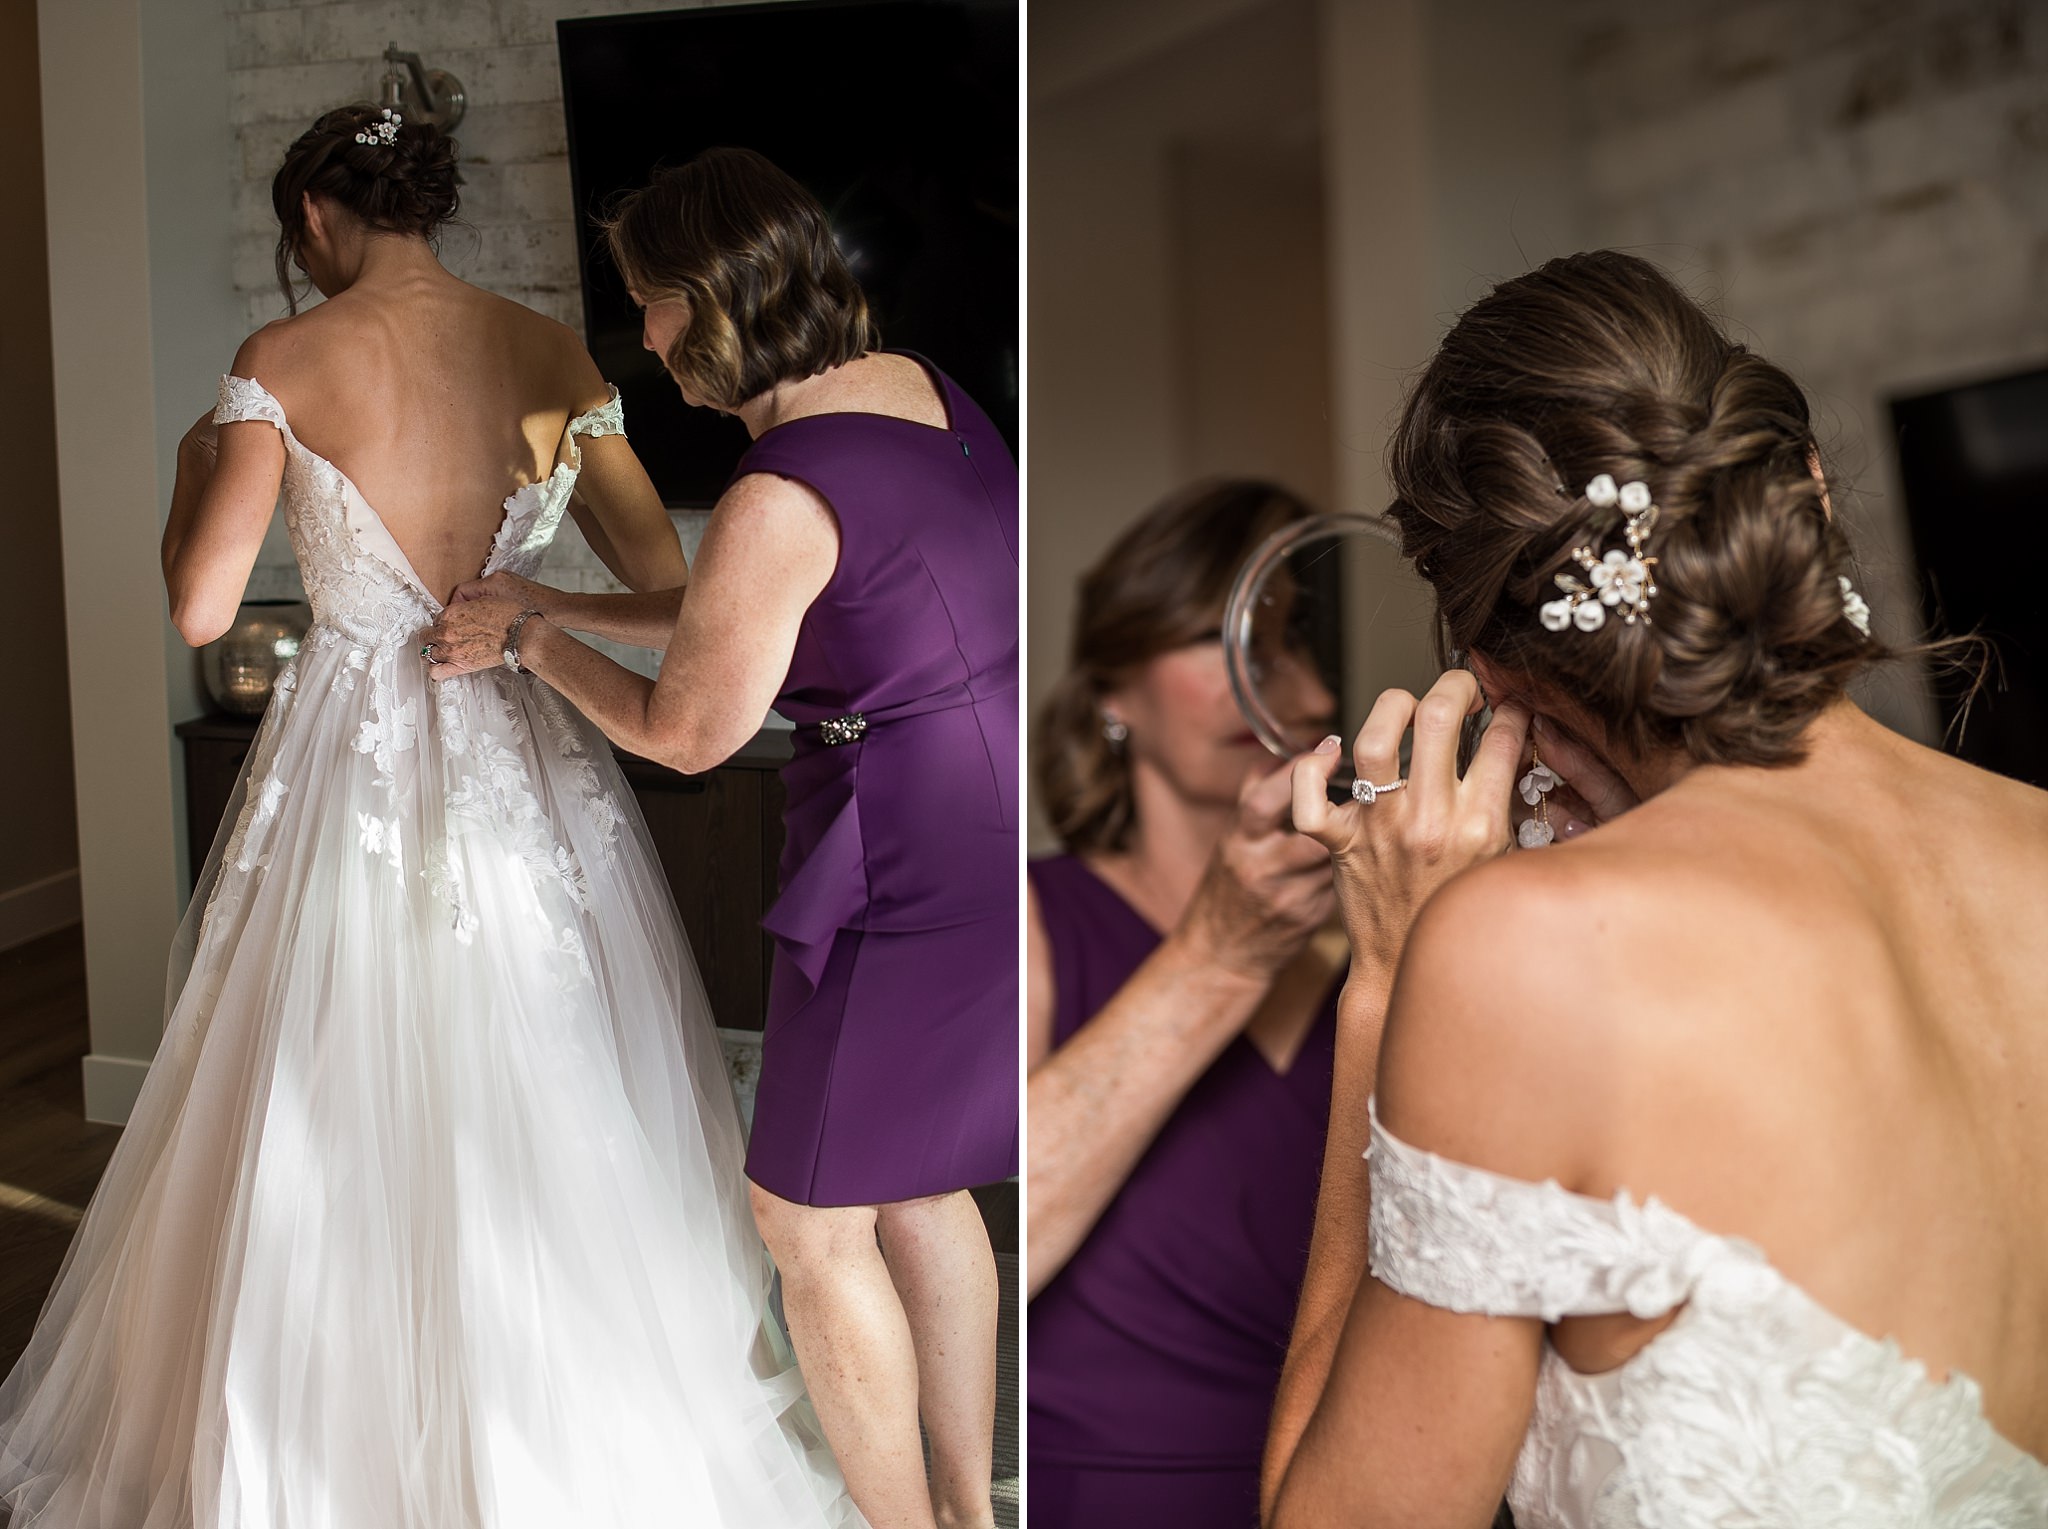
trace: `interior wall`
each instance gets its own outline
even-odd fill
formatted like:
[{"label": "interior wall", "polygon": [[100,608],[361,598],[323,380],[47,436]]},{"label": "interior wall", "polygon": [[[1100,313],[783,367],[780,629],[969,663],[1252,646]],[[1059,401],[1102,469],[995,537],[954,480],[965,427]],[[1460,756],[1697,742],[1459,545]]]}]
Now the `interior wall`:
[{"label": "interior wall", "polygon": [[0,950],[77,921],[79,915],[78,862],[55,443],[55,407],[50,366],[50,319],[35,0],[0,0],[0,28],[16,45],[0,51],[0,140],[12,146],[16,177],[14,208],[0,229],[0,335],[0,459],[9,463],[8,554],[17,572],[9,593],[10,626],[22,636],[7,686],[11,726],[0,760]]},{"label": "interior wall", "polygon": [[151,329],[149,215],[144,148],[142,18],[134,0],[40,0],[38,31],[50,282],[50,332],[73,752],[92,1051],[85,1064],[86,1109],[94,1120],[123,1120],[160,1031],[166,954],[179,906],[166,688],[166,626],[157,553],[160,519]]},{"label": "interior wall", "polygon": [[[1872,8],[1812,0],[1673,0],[1653,15],[1618,0],[1587,0],[1570,89],[1586,168],[1591,238],[1657,259],[1694,293],[1713,300],[1741,337],[1790,370],[1810,393],[1823,446],[1840,475],[1836,500],[1857,538],[1865,591],[1879,635],[1898,642],[1918,636],[1918,577],[1904,518],[1887,399],[2048,364],[2048,7],[2033,0],[1898,0]],[[1927,742],[1939,735],[1935,710],[1914,668],[1877,673],[1857,693],[1883,721]]]},{"label": "interior wall", "polygon": [[[1027,708],[1034,712],[1067,660],[1076,581],[1121,530],[1155,500],[1201,474],[1263,473],[1320,495],[1330,482],[1325,368],[1282,352],[1328,326],[1316,241],[1321,221],[1314,11],[1310,0],[1274,0],[1253,6],[1207,5],[1191,18],[1141,5],[1114,27],[1107,9],[1066,3],[1034,7],[1030,21],[1028,320],[1030,368]],[[1029,840],[1044,849],[1049,837],[1034,815]]]}]

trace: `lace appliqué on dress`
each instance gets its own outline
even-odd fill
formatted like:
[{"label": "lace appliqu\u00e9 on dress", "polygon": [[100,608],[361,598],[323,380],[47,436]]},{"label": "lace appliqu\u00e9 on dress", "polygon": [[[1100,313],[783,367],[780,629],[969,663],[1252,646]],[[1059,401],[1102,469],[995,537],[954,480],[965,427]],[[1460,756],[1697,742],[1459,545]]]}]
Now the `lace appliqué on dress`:
[{"label": "lace appliqu\u00e9 on dress", "polygon": [[1615,1370],[1580,1375],[1546,1344],[1531,1421],[1508,1494],[1519,1529],[2039,1529],[2048,1523],[2048,1468],[1999,1436],[1983,1415],[1979,1388],[1962,1374],[1937,1385],[1895,1345],[1852,1329],[1783,1278],[1753,1244],[1708,1233],[1654,1199],[1603,1201],[1450,1161],[1394,1138],[1370,1105],[1371,1270],[1391,1288],[1446,1310],[1543,1319],[1627,1312],[1648,1319],[1684,1306],[1671,1324]]},{"label": "lace appliqu\u00e9 on dress", "polygon": [[1370,1255],[1373,1274],[1396,1290],[1447,1310],[1539,1318],[1550,1324],[1569,1316],[1628,1312],[1641,1319],[1663,1315],[1686,1299],[1709,1239],[1654,1198],[1640,1206],[1623,1194],[1606,1203],[1568,1192],[1553,1180],[1536,1185],[1455,1163],[1397,1140],[1380,1125],[1370,1102]]}]

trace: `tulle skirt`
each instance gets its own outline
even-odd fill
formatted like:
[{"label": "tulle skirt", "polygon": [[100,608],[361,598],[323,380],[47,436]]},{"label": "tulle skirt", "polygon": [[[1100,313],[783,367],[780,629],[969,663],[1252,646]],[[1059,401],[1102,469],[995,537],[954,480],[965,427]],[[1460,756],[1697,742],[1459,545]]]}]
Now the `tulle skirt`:
[{"label": "tulle skirt", "polygon": [[436,686],[402,643],[374,644],[316,625],[272,701],[174,952],[164,1041],[22,1361],[0,1388],[0,1498],[19,1529],[510,1529],[516,1526],[857,1526],[767,1305],[771,1272],[744,1199],[742,1134],[704,993],[630,792],[590,724],[537,679],[493,670]]}]

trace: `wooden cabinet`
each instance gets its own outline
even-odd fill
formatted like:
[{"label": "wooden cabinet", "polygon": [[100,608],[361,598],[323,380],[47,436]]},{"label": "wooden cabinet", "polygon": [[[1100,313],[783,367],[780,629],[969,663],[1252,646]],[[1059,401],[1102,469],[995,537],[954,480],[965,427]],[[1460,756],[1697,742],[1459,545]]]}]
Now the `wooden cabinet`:
[{"label": "wooden cabinet", "polygon": [[[772,944],[759,922],[776,893],[784,797],[777,769],[791,754],[787,731],[766,728],[729,761],[704,775],[685,776],[655,762],[614,751],[648,827],[700,968],[717,1024],[730,1029],[760,1031],[764,1022]],[[256,719],[208,715],[175,726],[185,752],[187,820],[194,878],[211,844],[256,731]]]}]

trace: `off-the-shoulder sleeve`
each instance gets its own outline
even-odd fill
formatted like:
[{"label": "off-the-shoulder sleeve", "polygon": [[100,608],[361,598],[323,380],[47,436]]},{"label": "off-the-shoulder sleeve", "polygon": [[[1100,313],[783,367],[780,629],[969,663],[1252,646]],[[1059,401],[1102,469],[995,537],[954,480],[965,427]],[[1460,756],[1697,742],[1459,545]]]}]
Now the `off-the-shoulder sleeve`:
[{"label": "off-the-shoulder sleeve", "polygon": [[1569,1192],[1554,1180],[1532,1183],[1452,1161],[1401,1141],[1383,1128],[1370,1102],[1370,1262],[1373,1275],[1395,1290],[1431,1305],[1457,1312],[1540,1318],[1548,1324],[1570,1316],[1628,1313],[1642,1320],[1662,1315],[1684,1302],[1719,1241],[1652,1197],[1639,1204],[1623,1192],[1609,1202]]},{"label": "off-the-shoulder sleeve", "polygon": [[624,435],[622,398],[615,384],[607,401],[596,408],[571,420],[567,430],[571,436],[586,435],[594,438],[611,435]]},{"label": "off-the-shoulder sleeve", "polygon": [[281,405],[258,381],[229,374],[221,378],[217,406],[212,417],[215,424],[249,421],[269,422],[282,430],[287,428],[286,417]]}]

